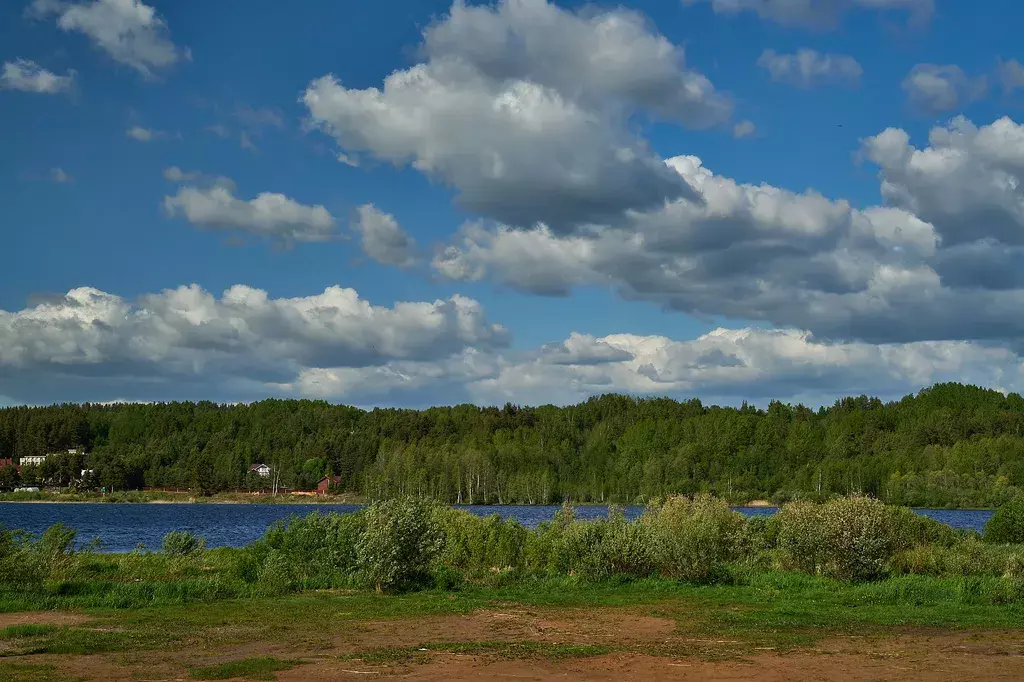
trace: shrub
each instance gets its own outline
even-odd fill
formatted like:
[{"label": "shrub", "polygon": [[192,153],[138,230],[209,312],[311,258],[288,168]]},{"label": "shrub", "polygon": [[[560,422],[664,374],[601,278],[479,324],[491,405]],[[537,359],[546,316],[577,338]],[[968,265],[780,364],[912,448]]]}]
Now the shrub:
[{"label": "shrub", "polygon": [[1004,544],[1008,543],[1019,544],[1024,543],[1024,495],[1018,495],[998,508],[986,524],[983,537],[986,542]]},{"label": "shrub", "polygon": [[883,576],[890,570],[890,562],[897,554],[922,543],[922,538],[936,532],[933,526],[906,508],[888,506],[876,500],[857,495],[821,503],[796,502],[785,505],[778,514],[779,531],[778,544],[785,564],[803,571],[843,580],[872,580]]},{"label": "shrub", "polygon": [[661,576],[692,582],[710,582],[724,575],[724,563],[735,559],[738,553],[740,536],[744,525],[743,517],[729,508],[725,501],[703,494],[691,500],[684,497],[671,497],[660,508],[648,511],[642,519],[648,533],[653,565]]},{"label": "shrub", "polygon": [[270,526],[261,538],[248,546],[238,558],[235,570],[237,575],[248,582],[273,581],[271,592],[279,592],[287,586],[310,589],[339,587],[352,584],[352,578],[357,566],[356,546],[365,524],[364,513],[340,514],[314,512],[305,517],[292,516],[287,522],[278,522]]},{"label": "shrub", "polygon": [[482,518],[464,511],[438,505],[433,509],[431,521],[445,537],[443,548],[436,558],[437,563],[470,571],[489,571],[495,569],[520,568],[524,559],[524,550],[528,533],[526,529],[515,520],[504,520],[497,514]]},{"label": "shrub", "polygon": [[428,582],[431,562],[440,552],[444,543],[443,533],[431,522],[434,503],[411,498],[403,498],[374,503],[365,510],[365,528],[356,545],[357,562],[364,583],[375,588],[378,592],[399,590]]},{"label": "shrub", "polygon": [[195,552],[205,548],[205,540],[197,537],[186,531],[170,531],[164,537],[162,543],[162,548],[165,553],[176,556],[188,556]]}]

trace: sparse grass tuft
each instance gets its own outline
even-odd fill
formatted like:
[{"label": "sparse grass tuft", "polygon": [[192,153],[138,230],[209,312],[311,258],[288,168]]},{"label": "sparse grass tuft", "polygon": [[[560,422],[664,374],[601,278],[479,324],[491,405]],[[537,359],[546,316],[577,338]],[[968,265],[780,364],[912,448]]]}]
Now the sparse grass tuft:
[{"label": "sparse grass tuft", "polygon": [[237,660],[209,666],[190,668],[189,673],[193,680],[223,680],[235,678],[241,678],[249,680],[276,680],[276,672],[288,670],[300,664],[300,661],[288,660],[283,660],[270,656]]}]

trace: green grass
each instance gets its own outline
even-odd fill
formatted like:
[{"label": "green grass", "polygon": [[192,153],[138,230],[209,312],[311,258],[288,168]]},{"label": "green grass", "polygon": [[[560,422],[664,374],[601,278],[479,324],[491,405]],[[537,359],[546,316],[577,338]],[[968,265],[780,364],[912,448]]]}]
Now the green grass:
[{"label": "green grass", "polygon": [[49,634],[56,630],[56,626],[43,624],[24,624],[9,626],[0,630],[0,640],[20,639],[24,638],[37,637]]},{"label": "green grass", "polygon": [[60,671],[54,665],[29,664],[13,663],[0,660],[0,679],[4,682],[76,682],[81,677],[70,676]]},{"label": "green grass", "polygon": [[358,660],[368,664],[421,663],[429,660],[429,654],[437,652],[482,656],[494,656],[510,659],[530,659],[541,658],[555,660],[603,655],[610,652],[611,648],[602,646],[562,644],[527,640],[516,641],[434,642],[417,646],[402,647],[398,646],[379,647],[343,656],[343,660]]},{"label": "green grass", "polygon": [[298,661],[281,660],[271,656],[237,660],[209,666],[190,668],[189,673],[193,680],[222,680],[236,678],[241,678],[251,680],[273,680],[277,678],[274,673],[290,669],[298,665]]}]

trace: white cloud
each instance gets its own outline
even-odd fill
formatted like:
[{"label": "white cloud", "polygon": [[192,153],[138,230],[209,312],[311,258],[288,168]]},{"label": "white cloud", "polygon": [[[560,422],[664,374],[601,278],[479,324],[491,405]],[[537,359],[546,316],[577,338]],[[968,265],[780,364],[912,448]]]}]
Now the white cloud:
[{"label": "white cloud", "polygon": [[792,54],[781,54],[769,49],[764,51],[756,63],[768,71],[773,81],[787,84],[802,88],[806,88],[833,83],[839,83],[851,86],[858,85],[863,72],[861,65],[851,56],[838,54],[823,54],[811,49],[801,49]]},{"label": "white cloud", "polygon": [[503,0],[495,7],[470,7],[456,1],[449,15],[425,30],[423,49],[427,61],[386,77],[382,88],[349,89],[329,74],[310,83],[303,98],[314,124],[335,137],[344,154],[364,152],[397,165],[407,164],[458,189],[458,201],[473,211],[514,224],[530,225],[541,220],[557,230],[568,230],[592,221],[615,221],[629,209],[658,206],[666,199],[692,193],[624,123],[630,112],[642,112],[700,127],[727,121],[732,106],[703,75],[685,67],[683,50],[649,29],[640,15],[624,10],[573,14],[543,0]]},{"label": "white cloud", "polygon": [[199,171],[185,171],[175,165],[164,169],[161,176],[166,180],[173,183],[182,184],[190,183],[207,186],[218,186],[223,187],[233,193],[236,189],[236,185],[231,179],[223,176],[208,175]]},{"label": "white cloud", "polygon": [[1010,351],[957,342],[874,345],[822,343],[797,330],[748,329],[718,329],[691,341],[677,341],[665,337],[617,334],[599,338],[575,334],[564,345],[575,344],[578,353],[588,346],[608,356],[608,360],[577,363],[557,362],[544,353],[499,362],[500,372],[471,383],[470,392],[478,401],[501,404],[509,400],[531,404],[577,402],[595,394],[615,391],[651,395],[697,396],[733,403],[749,398],[759,402],[776,398],[805,400],[815,404],[829,403],[838,396],[863,393],[895,398],[937,381],[959,380],[988,385],[1024,386],[1021,359]]},{"label": "white cloud", "polygon": [[61,385],[70,390],[110,390],[115,395],[135,399],[164,395],[176,386],[193,386],[208,392],[227,388],[251,396],[264,395],[275,386],[295,380],[308,368],[380,367],[392,362],[438,362],[470,348],[488,352],[507,343],[506,330],[487,321],[478,302],[459,296],[432,302],[397,303],[391,308],[370,305],[351,289],[332,287],[314,296],[272,299],[265,291],[237,284],[217,298],[194,284],[141,297],[136,304],[94,288],[80,288],[16,313],[0,311],[0,389],[15,398],[28,399]]},{"label": "white cloud", "polygon": [[999,60],[997,72],[1002,87],[1005,92],[1010,93],[1018,89],[1024,89],[1024,68],[1019,61],[1015,59],[1005,61]]},{"label": "white cloud", "polygon": [[75,71],[69,70],[65,76],[59,76],[47,70],[30,60],[24,59],[17,59],[12,62],[4,62],[2,73],[0,77],[0,89],[7,89],[46,94],[55,94],[69,91],[73,88],[75,80]]},{"label": "white cloud", "polygon": [[926,113],[939,113],[952,110],[978,99],[986,94],[988,85],[985,76],[969,77],[959,66],[953,65],[917,64],[902,82],[903,91],[907,93],[908,101],[912,106]]},{"label": "white cloud", "polygon": [[43,403],[61,399],[103,401],[115,398],[134,401],[198,398],[237,401],[276,395],[321,398],[359,403],[567,403],[608,392],[685,397],[697,395],[708,401],[736,402],[747,398],[762,403],[771,398],[827,403],[842,395],[865,393],[894,398],[935,382],[955,380],[1016,390],[1024,388],[1021,357],[1007,349],[960,341],[890,344],[828,343],[796,329],[718,329],[691,341],[624,333],[599,337],[575,332],[561,342],[519,350],[509,350],[507,330],[488,321],[479,303],[464,297],[380,307],[361,300],[354,290],[331,287],[314,296],[273,299],[264,291],[238,284],[217,297],[193,284],[141,297],[136,303],[93,288],[80,288],[16,312],[0,311],[0,391],[11,402]]},{"label": "white cloud", "polygon": [[527,229],[481,222],[466,224],[448,246],[434,253],[433,269],[454,280],[487,280],[540,295],[565,295],[582,285],[612,288],[627,299],[648,301],[690,314],[765,321],[777,326],[806,329],[825,338],[879,342],[976,340],[1024,348],[1024,321],[1014,311],[1024,305],[1024,132],[1024,128],[1007,118],[978,129],[963,118],[931,131],[929,149],[914,149],[904,131],[890,129],[864,142],[864,156],[880,166],[885,205],[858,209],[812,192],[795,193],[767,185],[746,185],[711,173],[694,157],[677,157],[667,162],[703,195],[702,203],[679,198],[659,209],[632,213],[623,227],[596,226],[568,236],[542,226]]},{"label": "white cloud", "polygon": [[754,135],[756,131],[756,127],[754,123],[748,120],[744,120],[733,125],[733,136],[738,139],[748,137]]},{"label": "white cloud", "polygon": [[166,133],[162,131],[145,128],[137,125],[130,128],[126,131],[126,136],[141,142],[147,142],[160,139],[167,137]]},{"label": "white cloud", "polygon": [[705,3],[710,4],[716,13],[730,15],[746,12],[756,13],[760,18],[784,25],[818,29],[835,28],[845,13],[856,10],[900,11],[908,13],[914,23],[926,21],[934,11],[934,0],[681,0],[687,6]]},{"label": "white cloud", "polygon": [[918,149],[911,145],[909,135],[903,130],[890,128],[862,142],[865,156],[880,167],[881,191],[887,203],[911,212],[934,225],[946,247],[991,238],[1007,246],[1024,246],[1024,127],[1006,116],[979,128],[964,117],[957,117],[946,126],[932,128],[929,137],[930,147]]},{"label": "white cloud", "polygon": [[351,226],[360,236],[362,248],[365,254],[376,262],[405,268],[414,266],[418,259],[415,241],[402,229],[393,215],[384,212],[370,203],[357,208],[357,216]]},{"label": "white cloud", "polygon": [[81,32],[118,62],[133,68],[147,78],[181,60],[190,58],[189,50],[179,48],[171,42],[166,24],[156,13],[154,8],[138,0],[99,0],[80,2],[66,2],[62,0],[34,0],[28,10],[29,15],[40,19],[56,14],[58,26],[63,30]]},{"label": "white cloud", "polygon": [[63,183],[69,183],[74,181],[74,178],[66,172],[61,167],[55,167],[50,170],[50,179],[54,182],[62,184]]},{"label": "white cloud", "polygon": [[[210,187],[182,186],[174,196],[165,196],[163,205],[168,214],[174,216],[180,215],[194,225],[209,228],[242,231],[271,238],[283,243],[327,241],[336,238],[335,219],[323,205],[304,205],[281,193],[265,192],[248,201],[235,198],[233,184],[227,179],[215,179]],[[202,175],[190,176],[173,167],[164,171],[164,178],[171,180],[192,180]]]}]

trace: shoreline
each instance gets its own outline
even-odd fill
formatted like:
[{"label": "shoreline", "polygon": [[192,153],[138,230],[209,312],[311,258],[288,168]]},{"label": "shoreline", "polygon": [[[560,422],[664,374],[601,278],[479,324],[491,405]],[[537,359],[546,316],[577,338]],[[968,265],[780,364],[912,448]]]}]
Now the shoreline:
[{"label": "shoreline", "polygon": [[[372,502],[360,497],[330,496],[295,496],[283,495],[276,498],[261,497],[253,499],[206,498],[120,500],[111,500],[107,498],[81,499],[16,499],[8,500],[0,498],[0,504],[103,504],[126,505],[153,504],[179,505],[188,504],[221,505],[305,505],[314,506],[367,505]],[[459,504],[451,503],[450,507],[539,508],[560,507],[560,503],[544,504]],[[933,507],[911,506],[912,510],[963,512],[994,512],[996,507]],[[755,500],[744,504],[729,504],[734,509],[778,509],[782,506],[762,500]],[[596,503],[570,503],[574,507],[642,507],[645,505],[616,505]]]}]

